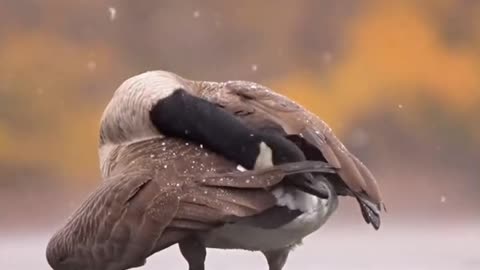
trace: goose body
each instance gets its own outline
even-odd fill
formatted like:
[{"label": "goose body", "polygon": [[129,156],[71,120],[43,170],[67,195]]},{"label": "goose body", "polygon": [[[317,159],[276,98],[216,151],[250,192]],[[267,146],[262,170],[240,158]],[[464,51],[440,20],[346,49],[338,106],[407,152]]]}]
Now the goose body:
[{"label": "goose body", "polygon": [[[331,199],[321,199],[313,195],[298,190],[286,191],[281,187],[272,191],[277,200],[276,206],[286,206],[291,210],[300,210],[302,213],[287,223],[277,228],[272,228],[259,226],[255,220],[248,220],[241,222],[231,224],[227,224],[215,229],[201,237],[207,247],[225,249],[241,249],[253,251],[263,251],[274,250],[285,247],[292,247],[300,243],[303,238],[320,228],[328,219],[335,210],[338,204],[337,196],[333,195]],[[259,218],[271,218],[267,213],[266,217]]]},{"label": "goose body", "polygon": [[214,82],[190,81],[170,72],[154,71],[134,76],[126,81],[116,90],[101,119],[99,154],[103,180],[99,188],[92,193],[59,231],[51,239],[47,248],[47,260],[54,269],[121,270],[144,265],[147,256],[177,243],[191,270],[203,270],[206,248],[241,249],[263,252],[271,270],[282,270],[291,248],[322,226],[337,208],[339,196],[352,196],[357,199],[364,219],[376,229],[380,226],[379,213],[383,204],[376,181],[368,169],[344,147],[324,122],[298,105],[260,85],[244,81]]}]

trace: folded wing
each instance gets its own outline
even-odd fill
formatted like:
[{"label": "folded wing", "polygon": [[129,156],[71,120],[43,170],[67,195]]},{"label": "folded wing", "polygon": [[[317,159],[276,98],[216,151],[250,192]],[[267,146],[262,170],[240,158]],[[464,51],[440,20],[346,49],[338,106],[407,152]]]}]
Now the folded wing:
[{"label": "folded wing", "polygon": [[[309,159],[326,161],[333,167],[338,169],[337,177],[347,188],[351,195],[358,199],[365,220],[376,228],[380,226],[379,211],[384,207],[377,181],[367,167],[356,157],[346,149],[327,124],[310,112],[287,98],[274,92],[263,86],[254,83],[242,81],[231,81],[223,84],[223,95],[206,96],[206,99],[221,106],[244,121],[245,124],[255,128],[266,128],[283,132],[288,138],[297,143]],[[311,155],[305,152],[310,149]],[[334,176],[329,178],[335,180]]]},{"label": "folded wing", "polygon": [[[325,162],[304,161],[297,163],[289,163],[263,170],[242,172],[237,170],[235,165],[222,157],[199,147],[176,139],[154,139],[124,147],[118,151],[123,154],[116,170],[92,193],[72,216],[67,223],[51,240],[47,249],[47,258],[52,265],[67,261],[80,261],[100,267],[107,265],[119,265],[123,267],[132,267],[142,265],[146,257],[155,252],[167,247],[196,232],[208,230],[227,223],[260,213],[275,206],[276,201],[269,189],[279,183],[287,174],[307,172],[334,172]],[[138,144],[149,145],[143,148]],[[85,269],[97,269],[86,266]]]}]

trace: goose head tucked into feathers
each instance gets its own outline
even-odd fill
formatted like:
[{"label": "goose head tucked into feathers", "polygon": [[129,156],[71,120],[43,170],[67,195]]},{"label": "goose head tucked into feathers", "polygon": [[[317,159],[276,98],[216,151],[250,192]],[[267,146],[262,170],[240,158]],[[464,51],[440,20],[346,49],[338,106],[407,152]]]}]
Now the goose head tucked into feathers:
[{"label": "goose head tucked into feathers", "polygon": [[307,159],[325,160],[332,166],[338,169],[338,176],[351,192],[356,194],[360,198],[374,204],[379,211],[383,205],[379,188],[374,176],[362,162],[347,150],[343,144],[336,137],[329,126],[315,115],[289,99],[259,84],[245,81],[230,81],[221,83],[204,81],[193,81],[185,79],[173,73],[164,71],[151,71],[133,77],[127,80],[118,88],[102,116],[100,136],[100,165],[105,177],[108,173],[108,164],[115,145],[126,144],[151,138],[156,138],[164,136],[152,122],[150,113],[153,107],[161,100],[181,89],[192,95],[217,105],[241,120],[244,124],[253,128],[269,129],[275,129],[285,133],[292,141],[301,146],[304,153],[308,151],[310,155]]}]

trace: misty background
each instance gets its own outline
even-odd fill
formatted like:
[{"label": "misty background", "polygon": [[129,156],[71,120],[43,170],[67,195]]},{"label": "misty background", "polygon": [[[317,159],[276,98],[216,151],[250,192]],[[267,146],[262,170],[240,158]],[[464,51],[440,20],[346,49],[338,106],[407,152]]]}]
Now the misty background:
[{"label": "misty background", "polygon": [[[0,0],[0,269],[49,269],[44,258],[45,247],[49,237],[100,182],[97,152],[99,117],[116,88],[127,78],[148,70],[169,70],[189,79],[214,81],[237,80],[255,81],[291,98],[312,111],[328,123],[342,140],[373,172],[379,182],[388,211],[383,217],[382,228],[377,233],[366,225],[354,200],[343,199],[337,211],[326,225],[297,248],[285,268],[327,269],[480,269],[480,128],[478,117],[480,113],[480,2],[471,0],[379,1],[332,0],[276,1],[126,1]],[[216,269],[266,268],[260,256],[234,252],[212,251],[206,266]],[[185,264],[174,247],[154,257],[145,269],[187,269]]]}]

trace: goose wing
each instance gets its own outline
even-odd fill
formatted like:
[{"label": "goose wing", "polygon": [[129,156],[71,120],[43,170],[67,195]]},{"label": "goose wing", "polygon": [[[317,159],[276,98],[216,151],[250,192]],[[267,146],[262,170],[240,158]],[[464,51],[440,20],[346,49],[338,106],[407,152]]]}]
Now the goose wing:
[{"label": "goose wing", "polygon": [[287,163],[261,170],[249,171],[242,171],[238,170],[235,163],[227,160],[222,156],[198,145],[194,145],[179,139],[171,138],[164,138],[161,142],[154,145],[167,145],[165,150],[152,147],[144,148],[155,153],[159,160],[147,158],[151,155],[147,151],[137,163],[154,169],[160,162],[160,169],[155,179],[158,186],[165,187],[173,187],[179,191],[178,202],[178,208],[173,218],[169,221],[164,234],[156,245],[156,251],[180,240],[188,234],[208,230],[226,223],[232,223],[242,218],[252,216],[263,212],[276,206],[276,199],[269,190],[283,180],[286,175],[298,173],[311,172],[333,173],[334,171],[327,163],[315,161],[306,161],[295,163]]},{"label": "goose wing", "polygon": [[377,228],[380,221],[378,215],[382,207],[384,207],[379,187],[375,178],[368,168],[354,155],[347,149],[335,135],[329,126],[315,115],[284,96],[280,95],[261,85],[255,83],[243,81],[230,81],[217,86],[222,94],[205,95],[205,99],[217,104],[243,120],[245,124],[258,128],[267,128],[280,130],[288,137],[297,142],[303,151],[312,150],[319,152],[321,160],[325,160],[333,167],[338,169],[338,176],[360,203],[362,213],[368,223]]},{"label": "goose wing", "polygon": [[[140,266],[149,255],[170,245],[195,232],[204,231],[229,222],[234,222],[240,218],[255,215],[275,206],[276,200],[268,190],[282,180],[285,175],[306,172],[334,172],[326,163],[317,161],[305,161],[297,163],[288,163],[257,171],[238,171],[233,163],[228,162],[224,158],[198,146],[174,139],[163,139],[136,143],[125,147],[117,152],[123,153],[114,171],[84,202],[71,217],[65,226],[52,237],[47,249],[47,257],[52,266],[67,261],[81,261],[89,265],[83,269],[98,269],[91,266],[120,265],[124,267]],[[85,254],[96,254],[89,257]]]}]

